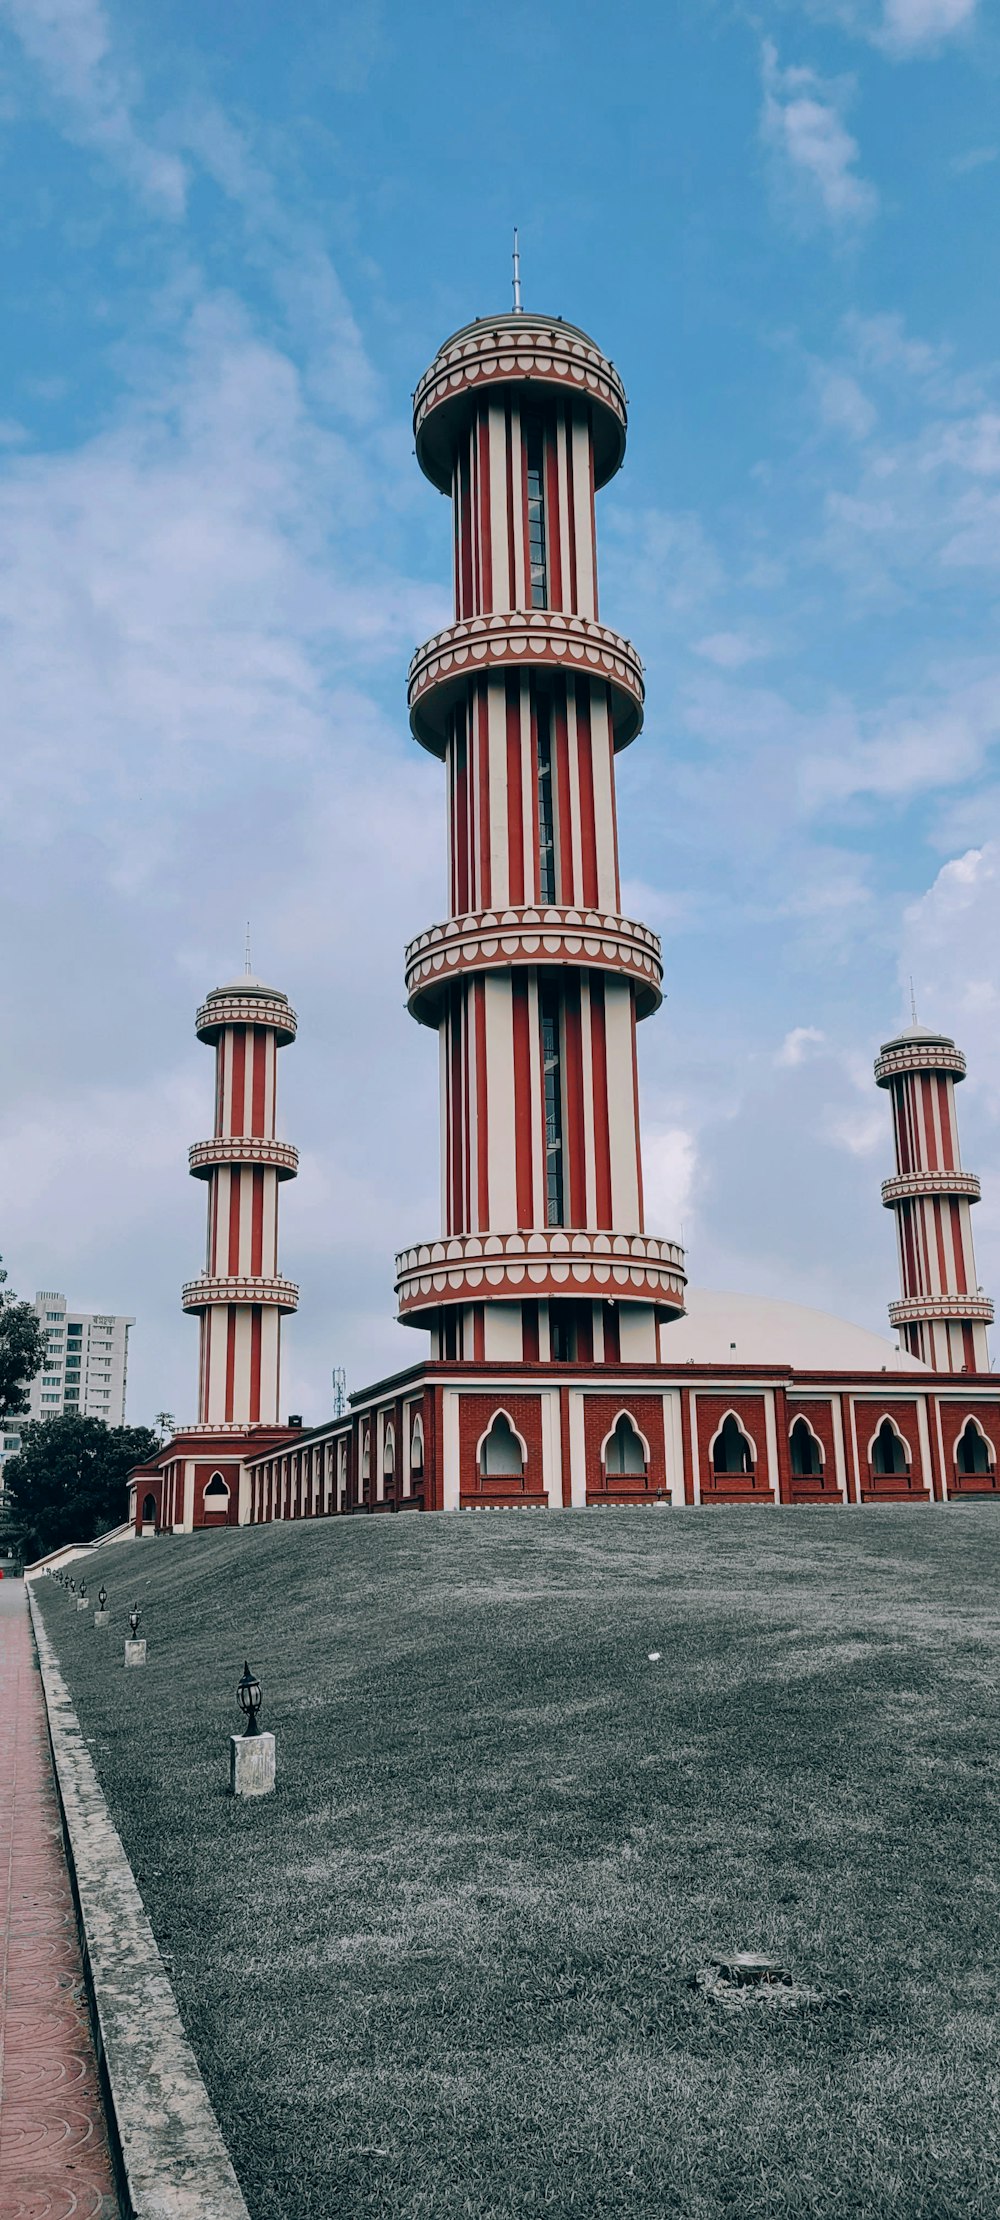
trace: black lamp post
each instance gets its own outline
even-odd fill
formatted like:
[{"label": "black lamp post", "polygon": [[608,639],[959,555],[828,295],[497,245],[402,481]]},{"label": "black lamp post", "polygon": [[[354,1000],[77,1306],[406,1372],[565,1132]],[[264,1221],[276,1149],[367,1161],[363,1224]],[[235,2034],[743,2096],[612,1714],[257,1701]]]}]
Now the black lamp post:
[{"label": "black lamp post", "polygon": [[250,1672],[249,1664],[245,1661],[243,1676],[237,1687],[237,1696],[240,1707],[246,1718],[244,1736],[248,1737],[260,1734],[257,1715],[262,1704],[262,1691],[259,1683]]},{"label": "black lamp post", "polygon": [[128,1620],[132,1640],[135,1641],[138,1637],[138,1630],[141,1614],[138,1604],[134,1604]]},{"label": "black lamp post", "polygon": [[98,1599],[98,1608],[102,1613],[106,1610],[107,1602],[107,1592],[103,1584],[99,1590]]},{"label": "black lamp post", "polygon": [[85,1580],[81,1580],[79,1595],[81,1601],[86,1600],[87,1589]]},{"label": "black lamp post", "polygon": [[70,1591],[75,1593],[76,1584],[75,1577],[71,1577],[69,1583]]}]

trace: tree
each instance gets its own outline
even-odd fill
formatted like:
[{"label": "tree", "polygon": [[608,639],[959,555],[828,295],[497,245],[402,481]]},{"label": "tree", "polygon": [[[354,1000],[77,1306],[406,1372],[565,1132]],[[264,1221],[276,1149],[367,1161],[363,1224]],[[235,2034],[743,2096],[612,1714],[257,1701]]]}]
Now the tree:
[{"label": "tree", "polygon": [[10,1529],[19,1534],[25,1556],[33,1559],[67,1542],[87,1542],[120,1523],[125,1515],[127,1478],[132,1468],[153,1458],[161,1445],[155,1432],[145,1427],[108,1428],[101,1420],[67,1412],[48,1420],[32,1422],[22,1428],[21,1453],[7,1463],[5,1478]]},{"label": "tree", "polygon": [[27,1389],[42,1366],[45,1345],[41,1325],[32,1305],[20,1301],[5,1289],[7,1274],[0,1258],[0,1426],[22,1414],[28,1407]]}]

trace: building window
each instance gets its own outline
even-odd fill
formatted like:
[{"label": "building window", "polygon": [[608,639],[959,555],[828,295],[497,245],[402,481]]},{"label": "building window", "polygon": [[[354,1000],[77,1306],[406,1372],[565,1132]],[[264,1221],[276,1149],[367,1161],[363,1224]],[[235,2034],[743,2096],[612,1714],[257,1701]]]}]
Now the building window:
[{"label": "building window", "polygon": [[871,1462],[873,1472],[883,1475],[905,1474],[909,1465],[904,1442],[889,1418],[884,1418],[873,1440],[871,1448]]},{"label": "building window", "polygon": [[391,1423],[387,1423],[385,1430],[383,1448],[383,1486],[386,1493],[392,1490],[394,1483],[394,1470],[395,1456],[394,1429]]},{"label": "building window", "polygon": [[547,700],[535,697],[538,808],[539,900],[545,903],[556,903],[556,869],[555,862],[550,709]]},{"label": "building window", "polygon": [[546,1180],[546,1221],[549,1226],[562,1226],[564,1222],[564,1191],[562,1153],[562,1103],[559,999],[555,989],[549,986],[540,986],[539,994],[545,1114]]},{"label": "building window", "polygon": [[628,1414],[622,1413],[618,1418],[612,1432],[607,1438],[604,1445],[604,1462],[606,1473],[615,1475],[645,1474],[647,1462],[645,1447],[634,1422]]},{"label": "building window", "polygon": [[956,1467],[958,1472],[964,1475],[988,1475],[992,1469],[989,1444],[974,1420],[969,1417],[956,1445]]},{"label": "building window", "polygon": [[414,1418],[411,1436],[410,1457],[411,1483],[417,1484],[422,1482],[424,1475],[424,1442],[422,1422],[419,1414]]},{"label": "building window", "polygon": [[530,607],[545,608],[548,602],[547,589],[546,540],[544,482],[544,446],[541,423],[529,421],[524,428],[526,460],[529,564],[530,580]]},{"label": "building window", "polygon": [[143,1525],[155,1523],[156,1513],[155,1497],[151,1494],[147,1494],[143,1500],[141,1517]]},{"label": "building window", "polygon": [[794,1422],[790,1432],[791,1470],[794,1476],[811,1477],[821,1477],[822,1465],[819,1443],[805,1418],[800,1415]]},{"label": "building window", "polygon": [[363,1498],[367,1499],[370,1487],[370,1428],[366,1426],[363,1434],[362,1443],[361,1473]]},{"label": "building window", "polygon": [[217,1471],[211,1477],[206,1485],[205,1492],[205,1498],[221,1499],[228,1503],[230,1494],[229,1488],[222,1474]]},{"label": "building window", "polygon": [[734,1413],[730,1412],[726,1416],[715,1438],[713,1449],[713,1465],[715,1473],[725,1475],[752,1474],[754,1467],[753,1454],[749,1440]]},{"label": "building window", "polygon": [[479,1464],[482,1477],[523,1478],[525,1460],[523,1446],[505,1412],[497,1412],[480,1446]]}]

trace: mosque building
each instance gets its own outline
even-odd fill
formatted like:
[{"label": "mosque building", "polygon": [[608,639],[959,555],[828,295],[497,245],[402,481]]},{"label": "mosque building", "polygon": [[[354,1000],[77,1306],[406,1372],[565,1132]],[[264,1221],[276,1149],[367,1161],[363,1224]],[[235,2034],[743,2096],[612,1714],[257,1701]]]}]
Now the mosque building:
[{"label": "mosque building", "polygon": [[415,653],[407,681],[412,735],[445,768],[450,862],[450,915],[416,934],[405,955],[409,1013],[438,1039],[441,1109],[441,1225],[396,1258],[397,1313],[422,1344],[410,1368],[351,1397],[348,1411],[314,1430],[280,1422],[280,1319],[296,1309],[297,1291],[277,1270],[278,1191],[297,1170],[296,1151],[276,1136],[277,1049],[296,1037],[288,998],[249,976],[209,994],[196,1030],[216,1052],[215,1137],[192,1148],[189,1168],[208,1188],[206,1271],[183,1290],[184,1307],[200,1318],[199,1418],[131,1478],[137,1532],[378,1511],[937,1500],[997,1490],[1000,1401],[985,1342],[993,1307],[977,1288],[970,1221],[979,1181],[961,1169],[954,1092],[966,1066],[953,1041],[915,1026],[882,1048],[874,1075],[891,1096],[897,1167],[882,1196],[897,1221],[902,1295],[889,1311],[902,1346],[815,1312],[745,1298],[690,1296],[681,1246],[645,1231],[635,1035],[661,1004],[661,947],[650,927],[621,915],[614,762],[643,727],[643,671],[635,647],[599,620],[595,496],[622,464],[628,418],[619,372],[581,330],[519,307],[464,327],[442,346],[414,394],[415,453],[426,477],[453,502],[455,621]]}]

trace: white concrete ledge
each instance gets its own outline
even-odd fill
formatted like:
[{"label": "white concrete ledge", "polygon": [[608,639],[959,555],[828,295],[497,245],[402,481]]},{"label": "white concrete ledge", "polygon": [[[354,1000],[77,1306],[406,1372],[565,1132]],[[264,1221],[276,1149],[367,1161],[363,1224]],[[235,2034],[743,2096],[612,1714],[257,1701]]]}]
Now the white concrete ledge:
[{"label": "white concrete ledge", "polygon": [[93,2003],[99,2052],[106,2076],[131,2220],[250,2220],[241,2190],[192,2050],[129,1863],[110,1815],[52,1646],[30,1587],[28,1593],[47,1711],[58,1786],[80,1914],[85,1959]]}]

